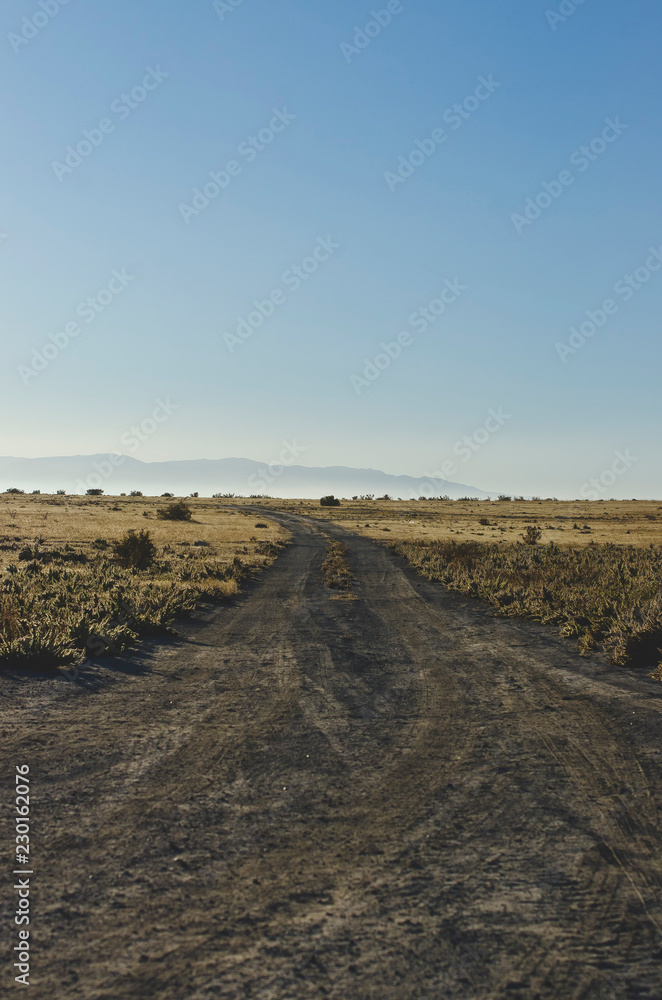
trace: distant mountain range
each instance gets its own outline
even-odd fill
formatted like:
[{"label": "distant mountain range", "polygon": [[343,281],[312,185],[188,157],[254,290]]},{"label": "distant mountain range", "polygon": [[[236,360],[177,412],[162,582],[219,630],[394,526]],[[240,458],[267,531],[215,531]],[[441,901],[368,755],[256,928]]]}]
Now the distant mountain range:
[{"label": "distant mountain range", "polygon": [[261,494],[285,498],[315,498],[328,494],[350,498],[355,495],[373,494],[380,496],[387,494],[396,499],[411,499],[420,495],[487,498],[497,496],[474,487],[445,480],[391,475],[377,470],[342,467],[311,468],[297,465],[270,466],[247,459],[193,460],[146,463],[129,456],[98,455],[28,459],[8,457],[0,458],[0,491],[15,487],[27,491],[83,493],[89,488],[101,488],[109,496],[140,489],[145,495],[158,495],[167,491],[179,496],[197,492],[203,497],[218,493],[232,493],[245,496]]}]

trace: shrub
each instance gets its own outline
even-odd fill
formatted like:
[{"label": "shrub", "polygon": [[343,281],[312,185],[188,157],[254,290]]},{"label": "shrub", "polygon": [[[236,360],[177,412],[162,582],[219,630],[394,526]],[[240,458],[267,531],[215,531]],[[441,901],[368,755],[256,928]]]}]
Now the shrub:
[{"label": "shrub", "polygon": [[184,500],[180,500],[157,509],[157,517],[162,520],[181,521],[190,521],[192,517],[192,512],[190,508]]},{"label": "shrub", "polygon": [[269,526],[265,523],[260,522],[255,524],[255,528],[265,529]]},{"label": "shrub", "polygon": [[163,498],[173,498],[174,496],[174,494],[169,492],[166,492],[160,495]]},{"label": "shrub", "polygon": [[142,497],[143,493],[140,491],[136,490],[132,490],[129,494],[130,497]]},{"label": "shrub", "polygon": [[320,505],[322,506],[331,507],[340,506],[340,501],[332,495],[328,495],[330,496],[325,496],[320,499]]},{"label": "shrub", "polygon": [[194,492],[189,495],[193,498],[197,498],[199,495],[199,493],[198,492]]},{"label": "shrub", "polygon": [[91,488],[86,491],[86,496],[100,496],[104,494],[104,490],[99,488]]},{"label": "shrub", "polygon": [[513,498],[509,495],[501,494],[497,497],[499,501],[511,501],[512,499]]},{"label": "shrub", "polygon": [[9,494],[24,494],[25,491],[21,489],[17,488],[8,488],[5,492]]},{"label": "shrub", "polygon": [[119,542],[114,543],[113,548],[115,556],[122,566],[139,569],[145,569],[153,564],[156,553],[156,547],[151,538],[149,531],[145,530],[138,532],[130,529]]},{"label": "shrub", "polygon": [[542,535],[542,529],[532,526],[528,526],[525,531],[523,537],[525,544],[532,545],[536,545],[539,541]]},{"label": "shrub", "polygon": [[64,496],[66,495],[66,491],[64,490],[57,490],[57,491],[56,495],[60,496]]}]

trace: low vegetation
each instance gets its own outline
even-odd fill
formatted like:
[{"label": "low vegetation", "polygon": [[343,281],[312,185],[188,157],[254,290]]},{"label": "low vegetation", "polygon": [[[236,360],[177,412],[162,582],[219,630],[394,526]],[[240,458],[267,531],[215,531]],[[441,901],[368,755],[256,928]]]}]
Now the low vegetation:
[{"label": "low vegetation", "polygon": [[350,590],[354,579],[348,561],[348,551],[345,545],[339,542],[332,542],[327,549],[326,557],[322,565],[323,576],[326,584],[330,589],[345,591]]},{"label": "low vegetation", "polygon": [[49,669],[108,653],[116,654],[143,636],[170,632],[177,617],[190,612],[203,602],[224,602],[234,599],[245,580],[273,561],[287,540],[286,533],[272,522],[257,538],[252,533],[254,519],[249,515],[221,512],[213,502],[196,501],[196,521],[150,521],[150,530],[135,528],[137,518],[154,515],[154,502],[144,498],[71,499],[24,497],[0,503],[0,524],[6,533],[0,533],[0,667]]},{"label": "low vegetation", "polygon": [[[662,645],[662,506],[658,501],[565,501],[535,498],[527,500],[502,494],[497,501],[430,499],[389,500],[368,495],[343,501],[340,511],[321,508],[317,501],[266,501],[264,507],[330,520],[351,531],[386,543],[398,549],[420,572],[454,590],[488,601],[499,614],[526,617],[555,624],[567,635],[576,636],[582,654],[602,649],[614,663],[651,668],[659,662]],[[662,665],[652,674],[662,681]]]},{"label": "low vegetation", "polygon": [[190,521],[192,518],[192,511],[189,505],[183,500],[179,500],[161,507],[157,508],[157,517],[162,520],[181,521]]},{"label": "low vegetation", "polygon": [[392,546],[423,575],[455,591],[487,601],[502,615],[525,617],[558,625],[563,635],[577,637],[580,652],[587,654],[596,649],[603,650],[614,664],[653,667],[662,657],[662,598],[659,591],[662,574],[662,546],[636,547],[608,543],[566,548],[553,543],[543,546],[535,545],[537,539],[529,538],[529,544],[464,541],[399,541]]}]

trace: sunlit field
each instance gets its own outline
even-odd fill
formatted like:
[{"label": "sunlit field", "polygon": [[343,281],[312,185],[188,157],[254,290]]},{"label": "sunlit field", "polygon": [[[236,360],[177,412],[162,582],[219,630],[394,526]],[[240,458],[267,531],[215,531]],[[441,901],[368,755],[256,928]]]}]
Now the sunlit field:
[{"label": "sunlit field", "polygon": [[0,497],[0,665],[38,669],[76,662],[85,657],[116,653],[133,644],[142,634],[167,634],[178,616],[191,611],[202,602],[230,601],[240,592],[243,581],[271,563],[287,539],[287,533],[273,522],[261,520],[250,514],[222,510],[217,500],[189,499],[190,520],[161,520],[157,511],[174,501],[152,498],[134,498],[15,496],[5,494]]}]

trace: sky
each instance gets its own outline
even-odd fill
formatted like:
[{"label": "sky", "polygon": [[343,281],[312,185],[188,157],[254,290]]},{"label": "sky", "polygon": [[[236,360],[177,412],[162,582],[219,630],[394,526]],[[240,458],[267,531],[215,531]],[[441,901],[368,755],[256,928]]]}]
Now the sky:
[{"label": "sky", "polygon": [[417,476],[439,475],[491,491],[565,498],[660,497],[659,458],[662,267],[662,216],[659,198],[660,127],[659,8],[648,2],[513,0],[388,0],[384,3],[241,0],[112,0],[5,0],[0,15],[3,155],[0,164],[0,295],[2,455],[30,457],[123,452],[147,462],[173,459],[243,457],[276,464],[286,445],[308,466],[344,465]]}]

